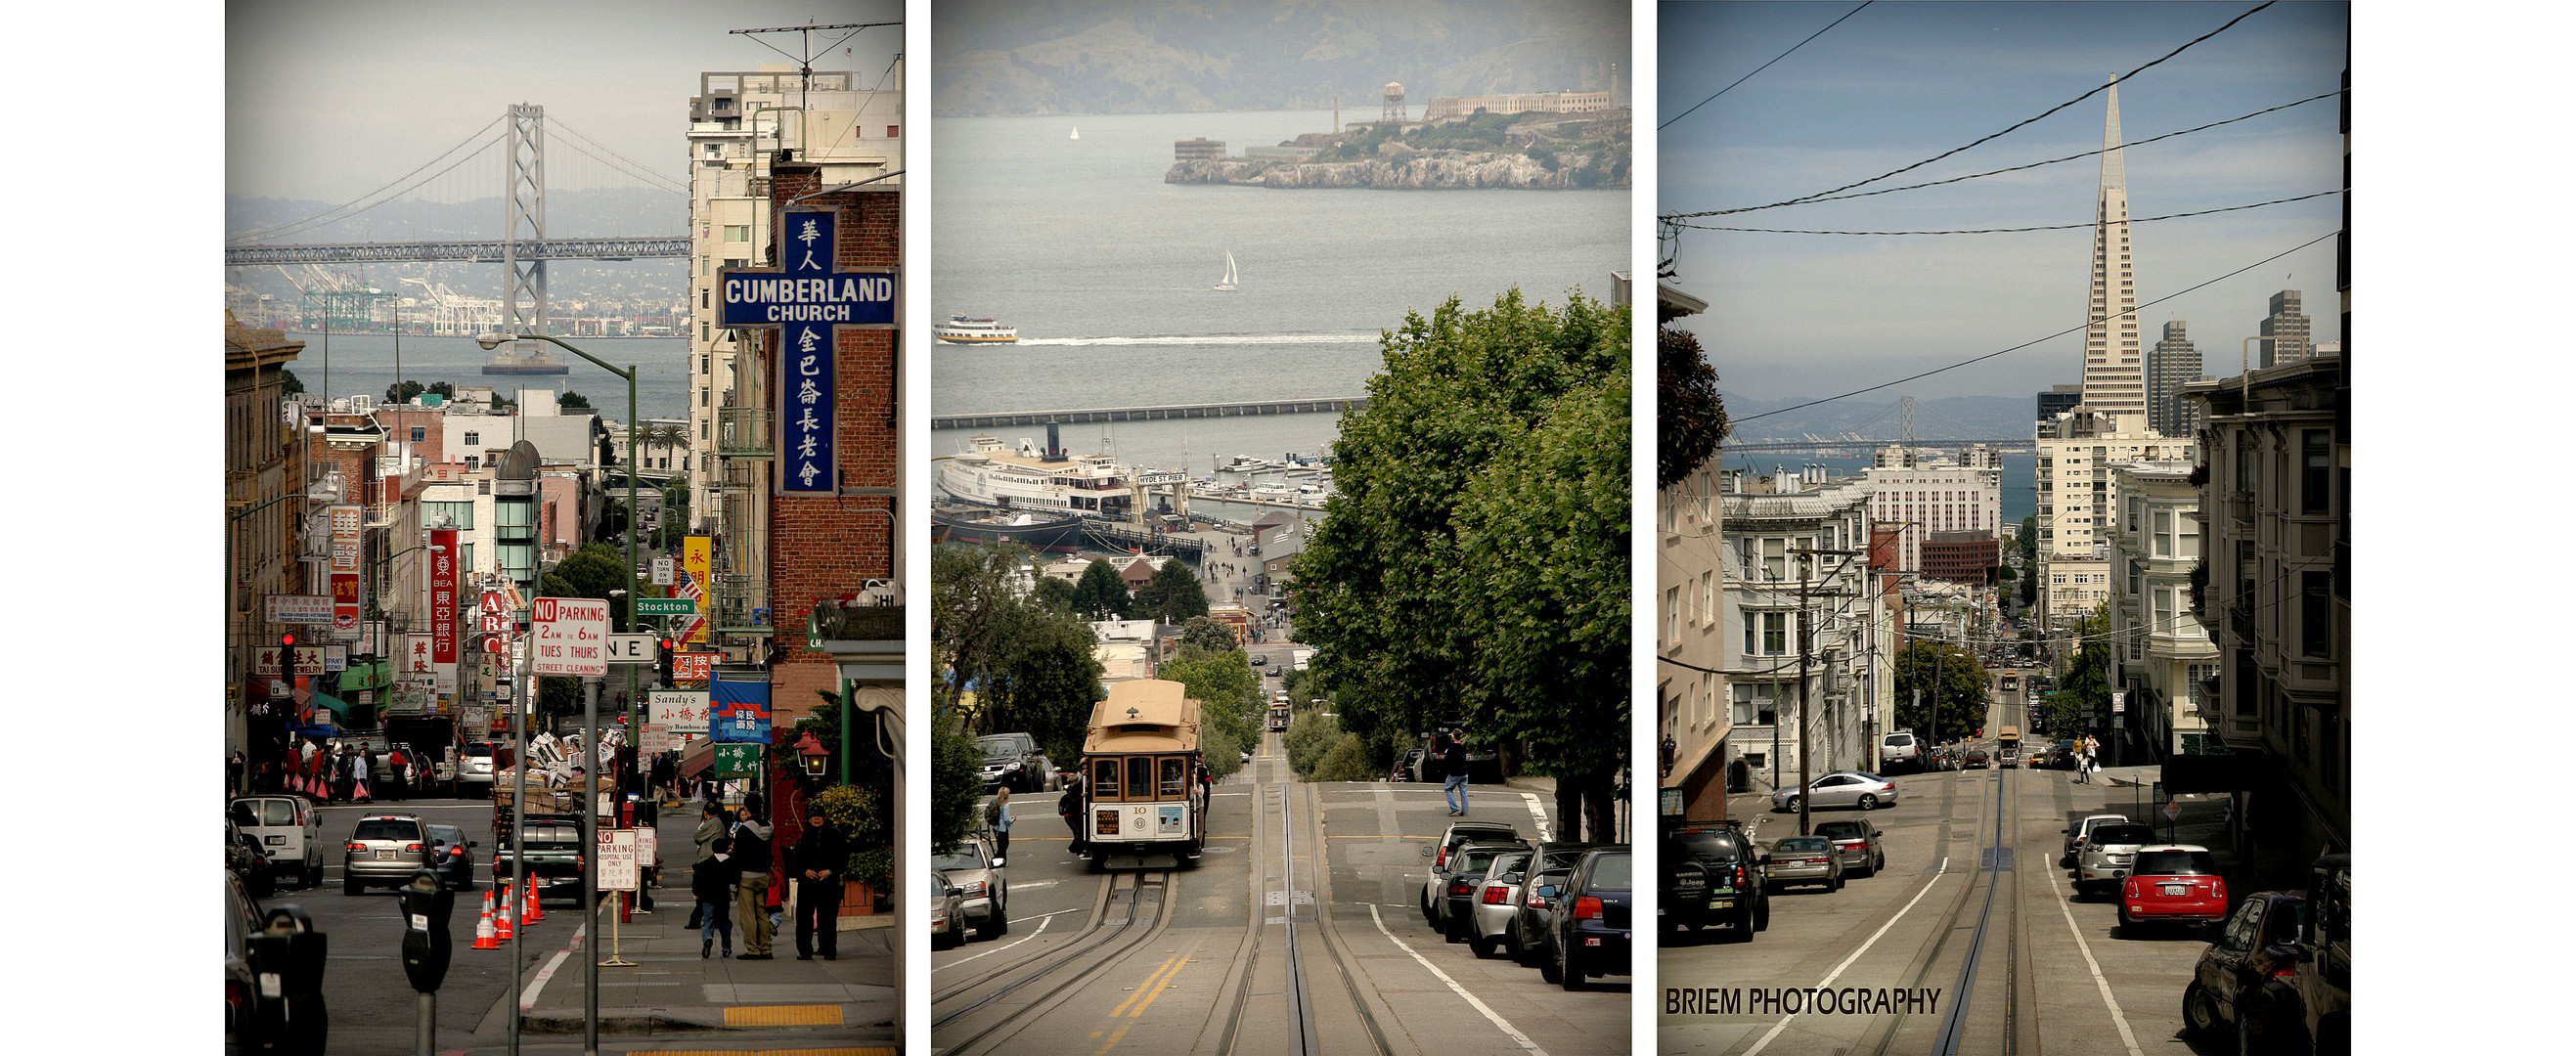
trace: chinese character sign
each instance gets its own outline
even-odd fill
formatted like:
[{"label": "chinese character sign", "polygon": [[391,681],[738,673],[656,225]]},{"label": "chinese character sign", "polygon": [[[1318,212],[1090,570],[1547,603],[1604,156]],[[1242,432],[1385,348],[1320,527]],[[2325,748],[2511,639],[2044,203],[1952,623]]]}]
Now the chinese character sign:
[{"label": "chinese character sign", "polygon": [[657,690],[648,692],[651,723],[670,729],[705,730],[709,728],[712,717],[708,691],[667,691]]},{"label": "chinese character sign", "polygon": [[697,615],[686,621],[680,637],[685,644],[705,645],[705,616],[708,611],[708,592],[711,582],[711,564],[712,536],[692,535],[684,538],[682,565],[686,579],[673,594],[696,599]]},{"label": "chinese character sign", "polygon": [[895,285],[890,269],[839,269],[835,266],[838,209],[782,209],[780,221],[782,267],[771,269],[726,269],[719,275],[723,294],[720,326],[778,329],[779,494],[830,496],[837,493],[835,377],[836,329],[844,327],[892,329]]},{"label": "chinese character sign", "polygon": [[764,681],[735,681],[711,680],[709,693],[711,708],[710,738],[718,742],[745,742],[768,743],[770,738],[769,684]]},{"label": "chinese character sign", "polygon": [[357,629],[360,617],[361,595],[360,573],[354,572],[335,572],[330,573],[330,582],[334,607],[334,628],[343,631],[353,631]]},{"label": "chinese character sign", "polygon": [[427,553],[431,575],[430,625],[433,642],[432,662],[443,669],[457,662],[458,646],[458,601],[457,530],[439,529],[430,532],[431,546]]},{"label": "chinese character sign", "polygon": [[361,555],[361,507],[354,505],[336,505],[327,508],[330,550],[330,572],[356,574],[360,571]]},{"label": "chinese character sign", "polygon": [[712,677],[713,666],[724,654],[699,652],[675,652],[672,679],[676,681],[706,681]]}]

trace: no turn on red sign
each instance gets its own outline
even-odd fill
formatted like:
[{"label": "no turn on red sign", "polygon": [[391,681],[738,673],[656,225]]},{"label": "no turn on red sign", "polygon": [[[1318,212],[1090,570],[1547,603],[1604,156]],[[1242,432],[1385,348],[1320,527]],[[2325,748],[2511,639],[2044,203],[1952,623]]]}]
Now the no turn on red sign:
[{"label": "no turn on red sign", "polygon": [[540,597],[534,600],[531,625],[532,635],[531,673],[541,675],[606,676],[609,659],[607,652],[609,616],[609,601],[602,599]]}]

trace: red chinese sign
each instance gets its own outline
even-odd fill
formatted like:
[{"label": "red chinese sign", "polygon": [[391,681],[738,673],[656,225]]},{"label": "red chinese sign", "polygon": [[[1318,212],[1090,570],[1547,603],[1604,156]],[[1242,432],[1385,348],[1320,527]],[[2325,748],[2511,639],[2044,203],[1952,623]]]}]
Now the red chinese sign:
[{"label": "red chinese sign", "polygon": [[331,593],[334,605],[334,627],[339,630],[356,630],[359,624],[361,612],[361,578],[359,573],[335,571],[330,574]]},{"label": "red chinese sign", "polygon": [[458,602],[457,531],[451,528],[430,531],[431,603],[430,617],[434,663],[442,666],[456,664],[458,651],[458,631],[457,622]]},{"label": "red chinese sign", "polygon": [[482,651],[488,654],[498,654],[506,651],[514,626],[506,595],[499,591],[493,590],[482,593],[479,608],[480,621],[479,630],[483,636]]},{"label": "red chinese sign", "polygon": [[677,681],[704,681],[711,678],[714,665],[724,655],[719,653],[689,652],[674,652],[672,680]]}]

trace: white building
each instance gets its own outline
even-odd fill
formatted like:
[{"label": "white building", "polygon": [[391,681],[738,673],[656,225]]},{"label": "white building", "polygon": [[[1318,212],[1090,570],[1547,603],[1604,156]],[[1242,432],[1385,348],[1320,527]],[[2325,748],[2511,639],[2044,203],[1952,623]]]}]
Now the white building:
[{"label": "white building", "polygon": [[2218,675],[2219,649],[2192,611],[2189,573],[2202,554],[2198,488],[2189,482],[2191,461],[2167,461],[2125,464],[2113,470],[2122,498],[2115,554],[2115,600],[2111,608],[2112,684],[2127,692],[2123,724],[2161,756],[2172,754],[2206,754],[2216,749],[2207,719],[2215,698],[2206,688]]},{"label": "white building", "polygon": [[1912,468],[1874,468],[1862,471],[1870,493],[1869,517],[1876,523],[1898,525],[1898,569],[1909,574],[1922,571],[1920,548],[1923,540],[1932,532],[1975,531],[1993,536],[2001,529],[2001,468],[1979,468],[1936,461],[1919,462]]},{"label": "white building", "polygon": [[[1865,743],[1863,704],[1872,656],[1883,651],[1870,634],[1876,613],[1865,554],[1819,556],[1802,561],[1796,551],[1866,551],[1871,544],[1867,486],[1864,481],[1782,473],[1764,478],[1725,472],[1721,497],[1723,560],[1717,605],[1724,684],[1732,696],[1728,755],[1744,760],[1769,783],[1797,781],[1801,762],[1799,713],[1802,685],[1805,699],[1805,769],[1810,777],[1841,767],[1875,765],[1875,755]],[[1803,571],[1809,632],[1803,683],[1797,640]]]},{"label": "white building", "polygon": [[2116,542],[2114,524],[2117,496],[2112,467],[2139,461],[2158,461],[2193,458],[2192,440],[2160,437],[2147,429],[2144,410],[2113,415],[2079,408],[2038,423],[2036,468],[2039,598],[2042,615],[2049,625],[2063,626],[2088,615],[2112,595],[2110,548]]}]

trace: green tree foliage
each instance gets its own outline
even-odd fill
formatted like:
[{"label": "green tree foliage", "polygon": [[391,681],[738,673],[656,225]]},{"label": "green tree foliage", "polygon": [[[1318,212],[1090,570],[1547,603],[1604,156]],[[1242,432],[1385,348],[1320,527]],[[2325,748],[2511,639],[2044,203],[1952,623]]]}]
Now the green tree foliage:
[{"label": "green tree foliage", "polygon": [[[1964,650],[1944,643],[1916,640],[1896,657],[1895,682],[1897,728],[1911,729],[1941,742],[1958,739],[1984,724],[1988,702],[1986,674],[1981,664]],[[1922,705],[1915,704],[1915,689],[1922,689]],[[1932,723],[1936,702],[1939,720],[1937,731]]]},{"label": "green tree foliage", "polygon": [[1696,334],[1665,325],[1658,334],[1657,488],[1671,487],[1715,455],[1730,428],[1716,384],[1717,376],[1705,358]]},{"label": "green tree foliage", "polygon": [[423,393],[438,394],[451,402],[455,399],[454,382],[442,381],[425,386],[414,380],[404,380],[398,384],[389,386],[386,392],[386,402],[404,405]]},{"label": "green tree foliage", "polygon": [[1197,649],[1208,652],[1224,652],[1238,650],[1240,644],[1230,626],[1211,617],[1202,616],[1186,621],[1181,642],[1183,649]]},{"label": "green tree foliage", "polygon": [[[541,575],[538,591],[540,596],[606,599],[610,602],[611,630],[626,627],[628,597],[612,597],[612,590],[637,590],[635,577],[627,572],[622,550],[603,543],[592,543],[566,557]],[[578,677],[543,676],[538,679],[538,707],[542,714],[564,715],[582,711]],[[603,709],[613,706],[603,702]]]},{"label": "green tree foliage", "polygon": [[1028,732],[1054,758],[1070,759],[1078,752],[1092,702],[1098,699],[1102,670],[1092,651],[1095,639],[1087,622],[1068,613],[1048,609],[1018,590],[1019,572],[1030,561],[1025,550],[1015,546],[948,543],[933,547],[932,621],[935,652],[946,664],[933,688],[934,704],[963,711],[966,692],[975,693],[967,733]]},{"label": "green tree foliage", "polygon": [[280,373],[280,390],[283,395],[290,396],[300,394],[306,391],[306,387],[292,371],[281,368]]},{"label": "green tree foliage", "polygon": [[1076,588],[1073,583],[1059,577],[1042,575],[1036,578],[1032,596],[1037,603],[1052,610],[1070,614],[1074,613]]},{"label": "green tree foliage", "polygon": [[1532,768],[1557,775],[1563,801],[1600,797],[1602,818],[1621,738],[1600,736],[1578,750],[1562,731],[1627,728],[1627,310],[1572,295],[1562,312],[1526,302],[1515,289],[1486,310],[1467,312],[1454,297],[1426,319],[1415,313],[1383,338],[1385,368],[1368,382],[1369,408],[1344,415],[1333,450],[1337,494],[1296,561],[1292,586],[1302,639],[1320,646],[1312,664],[1321,683],[1333,687],[1344,727],[1377,744],[1401,743],[1439,719],[1460,718],[1497,743],[1531,741]]},{"label": "green tree foliage", "polygon": [[1093,559],[1075,584],[1073,611],[1086,620],[1128,618],[1131,599],[1117,570],[1107,560]]},{"label": "green tree foliage", "polygon": [[2091,614],[2077,621],[2071,631],[2079,647],[2064,676],[2058,680],[2056,691],[2050,695],[2050,705],[2055,708],[2062,702],[2065,726],[2057,726],[2057,714],[2051,713],[2052,728],[2072,731],[2082,727],[2078,709],[2090,705],[2098,721],[2107,721],[2110,714],[2107,672],[2111,648],[2105,639],[2109,626],[2107,600]]},{"label": "green tree foliage", "polygon": [[1260,702],[1260,684],[1251,674],[1246,655],[1240,651],[1208,652],[1185,647],[1177,658],[1164,664],[1160,677],[1183,683],[1185,695],[1201,701],[1201,745],[1212,774],[1221,778],[1241,768],[1240,751],[1258,740],[1260,716],[1266,713]]},{"label": "green tree foliage", "polygon": [[1311,709],[1296,709],[1293,721],[1282,739],[1289,764],[1303,782],[1316,780],[1315,773],[1325,754],[1346,738],[1356,739],[1354,735],[1345,733],[1335,718],[1325,717],[1319,711]]},{"label": "green tree foliage", "polygon": [[935,848],[952,848],[972,829],[976,802],[982,797],[982,784],[977,772],[981,757],[972,735],[963,729],[963,717],[948,705],[938,705],[934,710],[931,770],[931,830],[928,837]]},{"label": "green tree foliage", "polygon": [[1389,769],[1370,760],[1364,739],[1355,734],[1346,734],[1338,740],[1316,765],[1314,775],[1307,780],[1322,782],[1328,781],[1357,782],[1382,780]]},{"label": "green tree foliage", "polygon": [[1207,616],[1208,605],[1204,590],[1195,571],[1180,559],[1174,558],[1166,561],[1137,593],[1129,610],[1131,618],[1156,620],[1162,623],[1181,625],[1193,618]]},{"label": "green tree foliage", "polygon": [[558,408],[591,408],[592,404],[587,398],[574,391],[566,390],[559,395],[557,402]]},{"label": "green tree foliage", "polygon": [[675,478],[662,489],[662,503],[657,524],[649,539],[650,546],[657,552],[668,553],[681,548],[691,526],[690,491],[684,476]]}]

